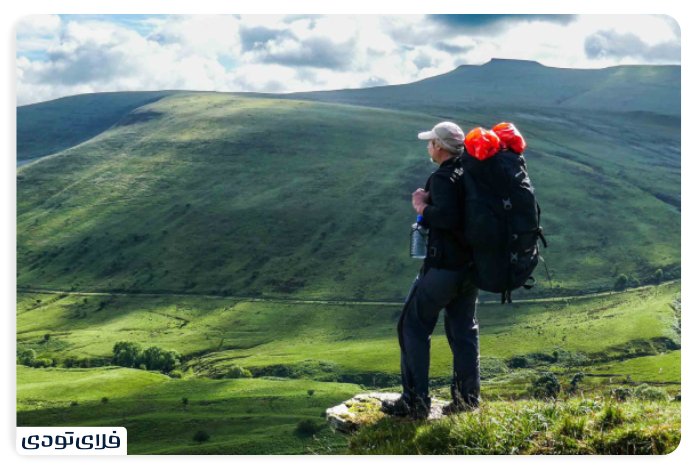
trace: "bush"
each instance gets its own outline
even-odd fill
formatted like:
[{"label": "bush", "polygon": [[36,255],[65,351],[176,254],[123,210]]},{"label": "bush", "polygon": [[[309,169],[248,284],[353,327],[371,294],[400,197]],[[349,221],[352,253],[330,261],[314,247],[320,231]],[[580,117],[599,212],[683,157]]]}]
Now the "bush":
[{"label": "bush", "polygon": [[584,379],[585,375],[584,373],[580,372],[574,375],[570,383],[570,385],[568,391],[569,394],[573,394],[577,392],[580,382]]},{"label": "bush", "polygon": [[176,366],[180,364],[180,354],[174,351],[165,351],[158,347],[151,347],[142,352],[140,359],[141,363],[145,365],[148,370],[160,370],[166,373],[172,371]]},{"label": "bush", "polygon": [[531,389],[532,395],[536,398],[551,398],[555,399],[558,395],[560,391],[560,384],[556,376],[550,372],[543,372],[533,383]]},{"label": "bush", "polygon": [[24,349],[26,350],[19,351],[17,355],[17,359],[18,363],[27,366],[31,366],[36,358],[36,354],[35,350],[31,349]]},{"label": "bush", "polygon": [[529,362],[527,358],[524,356],[514,356],[509,360],[508,365],[511,368],[525,368],[529,366]]},{"label": "bush", "polygon": [[68,357],[63,360],[63,367],[68,368],[72,368],[77,366],[77,358],[72,356]]},{"label": "bush", "polygon": [[315,390],[313,389],[308,389],[307,392],[308,396],[311,397],[315,394]]},{"label": "bush", "polygon": [[222,376],[224,378],[251,378],[253,374],[249,370],[242,367],[238,365],[233,365],[228,368]]},{"label": "bush", "polygon": [[624,274],[620,274],[617,278],[614,285],[614,289],[618,291],[623,290],[625,289],[628,283],[628,277]]},{"label": "bush", "polygon": [[102,397],[100,401],[101,401],[102,404],[107,404],[109,401],[108,397]]},{"label": "bush", "polygon": [[654,273],[653,276],[653,280],[658,284],[659,284],[663,281],[664,277],[664,273],[662,269],[658,268]]},{"label": "bush", "polygon": [[667,392],[663,389],[652,387],[646,384],[642,384],[635,388],[633,394],[635,398],[643,400],[654,401],[665,401],[669,400],[669,396]]},{"label": "bush", "polygon": [[169,376],[172,378],[176,379],[180,379],[184,376],[183,375],[180,371],[176,370],[169,372]]},{"label": "bush", "polygon": [[611,390],[611,397],[617,401],[622,402],[633,396],[633,391],[629,388],[623,388],[619,387],[621,388],[616,388]]},{"label": "bush", "polygon": [[116,343],[113,348],[113,364],[124,367],[137,367],[140,360],[141,349],[138,344],[130,342],[121,341]]},{"label": "bush", "polygon": [[203,430],[199,430],[194,434],[193,439],[195,442],[200,443],[206,442],[210,440],[210,436],[207,432]]},{"label": "bush", "polygon": [[321,430],[321,424],[311,419],[307,419],[299,422],[296,427],[296,433],[301,436],[306,437],[310,436],[315,434]]},{"label": "bush", "polygon": [[31,366],[37,368],[43,367],[44,368],[53,366],[53,360],[49,358],[37,358],[32,362]]}]

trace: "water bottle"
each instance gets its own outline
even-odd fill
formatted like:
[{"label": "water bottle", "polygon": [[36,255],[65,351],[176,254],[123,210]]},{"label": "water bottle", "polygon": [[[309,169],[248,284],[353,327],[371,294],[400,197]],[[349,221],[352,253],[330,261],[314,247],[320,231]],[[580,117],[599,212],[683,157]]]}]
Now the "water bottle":
[{"label": "water bottle", "polygon": [[415,223],[411,225],[410,246],[410,258],[423,259],[426,257],[427,249],[427,243],[428,229],[420,224],[423,219],[422,215],[418,215]]}]

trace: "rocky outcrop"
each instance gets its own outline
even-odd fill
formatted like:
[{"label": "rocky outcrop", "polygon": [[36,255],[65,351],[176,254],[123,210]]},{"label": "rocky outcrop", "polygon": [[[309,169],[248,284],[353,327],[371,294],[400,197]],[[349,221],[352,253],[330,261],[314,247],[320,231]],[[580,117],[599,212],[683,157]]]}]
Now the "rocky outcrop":
[{"label": "rocky outcrop", "polygon": [[[387,416],[382,410],[382,404],[388,402],[392,402],[400,397],[400,393],[390,393],[373,392],[358,394],[336,406],[326,409],[326,418],[330,426],[335,430],[343,432],[352,432],[361,426],[374,423]],[[448,402],[433,397],[431,404],[431,410],[427,420],[438,419],[442,417],[442,409]]]}]

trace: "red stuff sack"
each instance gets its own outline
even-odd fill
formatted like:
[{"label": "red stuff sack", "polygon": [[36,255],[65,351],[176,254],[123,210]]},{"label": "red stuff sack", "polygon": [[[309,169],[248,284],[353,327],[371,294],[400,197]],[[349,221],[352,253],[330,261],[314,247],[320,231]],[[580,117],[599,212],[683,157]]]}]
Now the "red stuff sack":
[{"label": "red stuff sack", "polygon": [[501,142],[501,147],[508,149],[518,154],[522,154],[526,148],[526,143],[524,138],[515,126],[514,124],[506,122],[502,122],[493,127],[492,131],[498,136]]},{"label": "red stuff sack", "polygon": [[489,158],[495,155],[500,150],[500,139],[494,132],[484,129],[481,127],[477,127],[472,130],[466,135],[464,143],[468,154],[481,161]]}]

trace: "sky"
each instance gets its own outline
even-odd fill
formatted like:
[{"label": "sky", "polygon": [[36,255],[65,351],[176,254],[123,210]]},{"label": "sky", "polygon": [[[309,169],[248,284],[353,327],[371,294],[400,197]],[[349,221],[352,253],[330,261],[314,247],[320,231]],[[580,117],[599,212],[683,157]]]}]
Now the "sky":
[{"label": "sky", "polygon": [[671,17],[661,15],[245,15],[32,15],[23,17],[16,23],[17,106],[71,95],[95,92],[174,89],[278,93],[364,87],[406,83],[445,73],[463,64],[480,65],[494,58],[535,60],[546,66],[570,68],[597,68],[628,64],[681,64],[680,26]]}]

